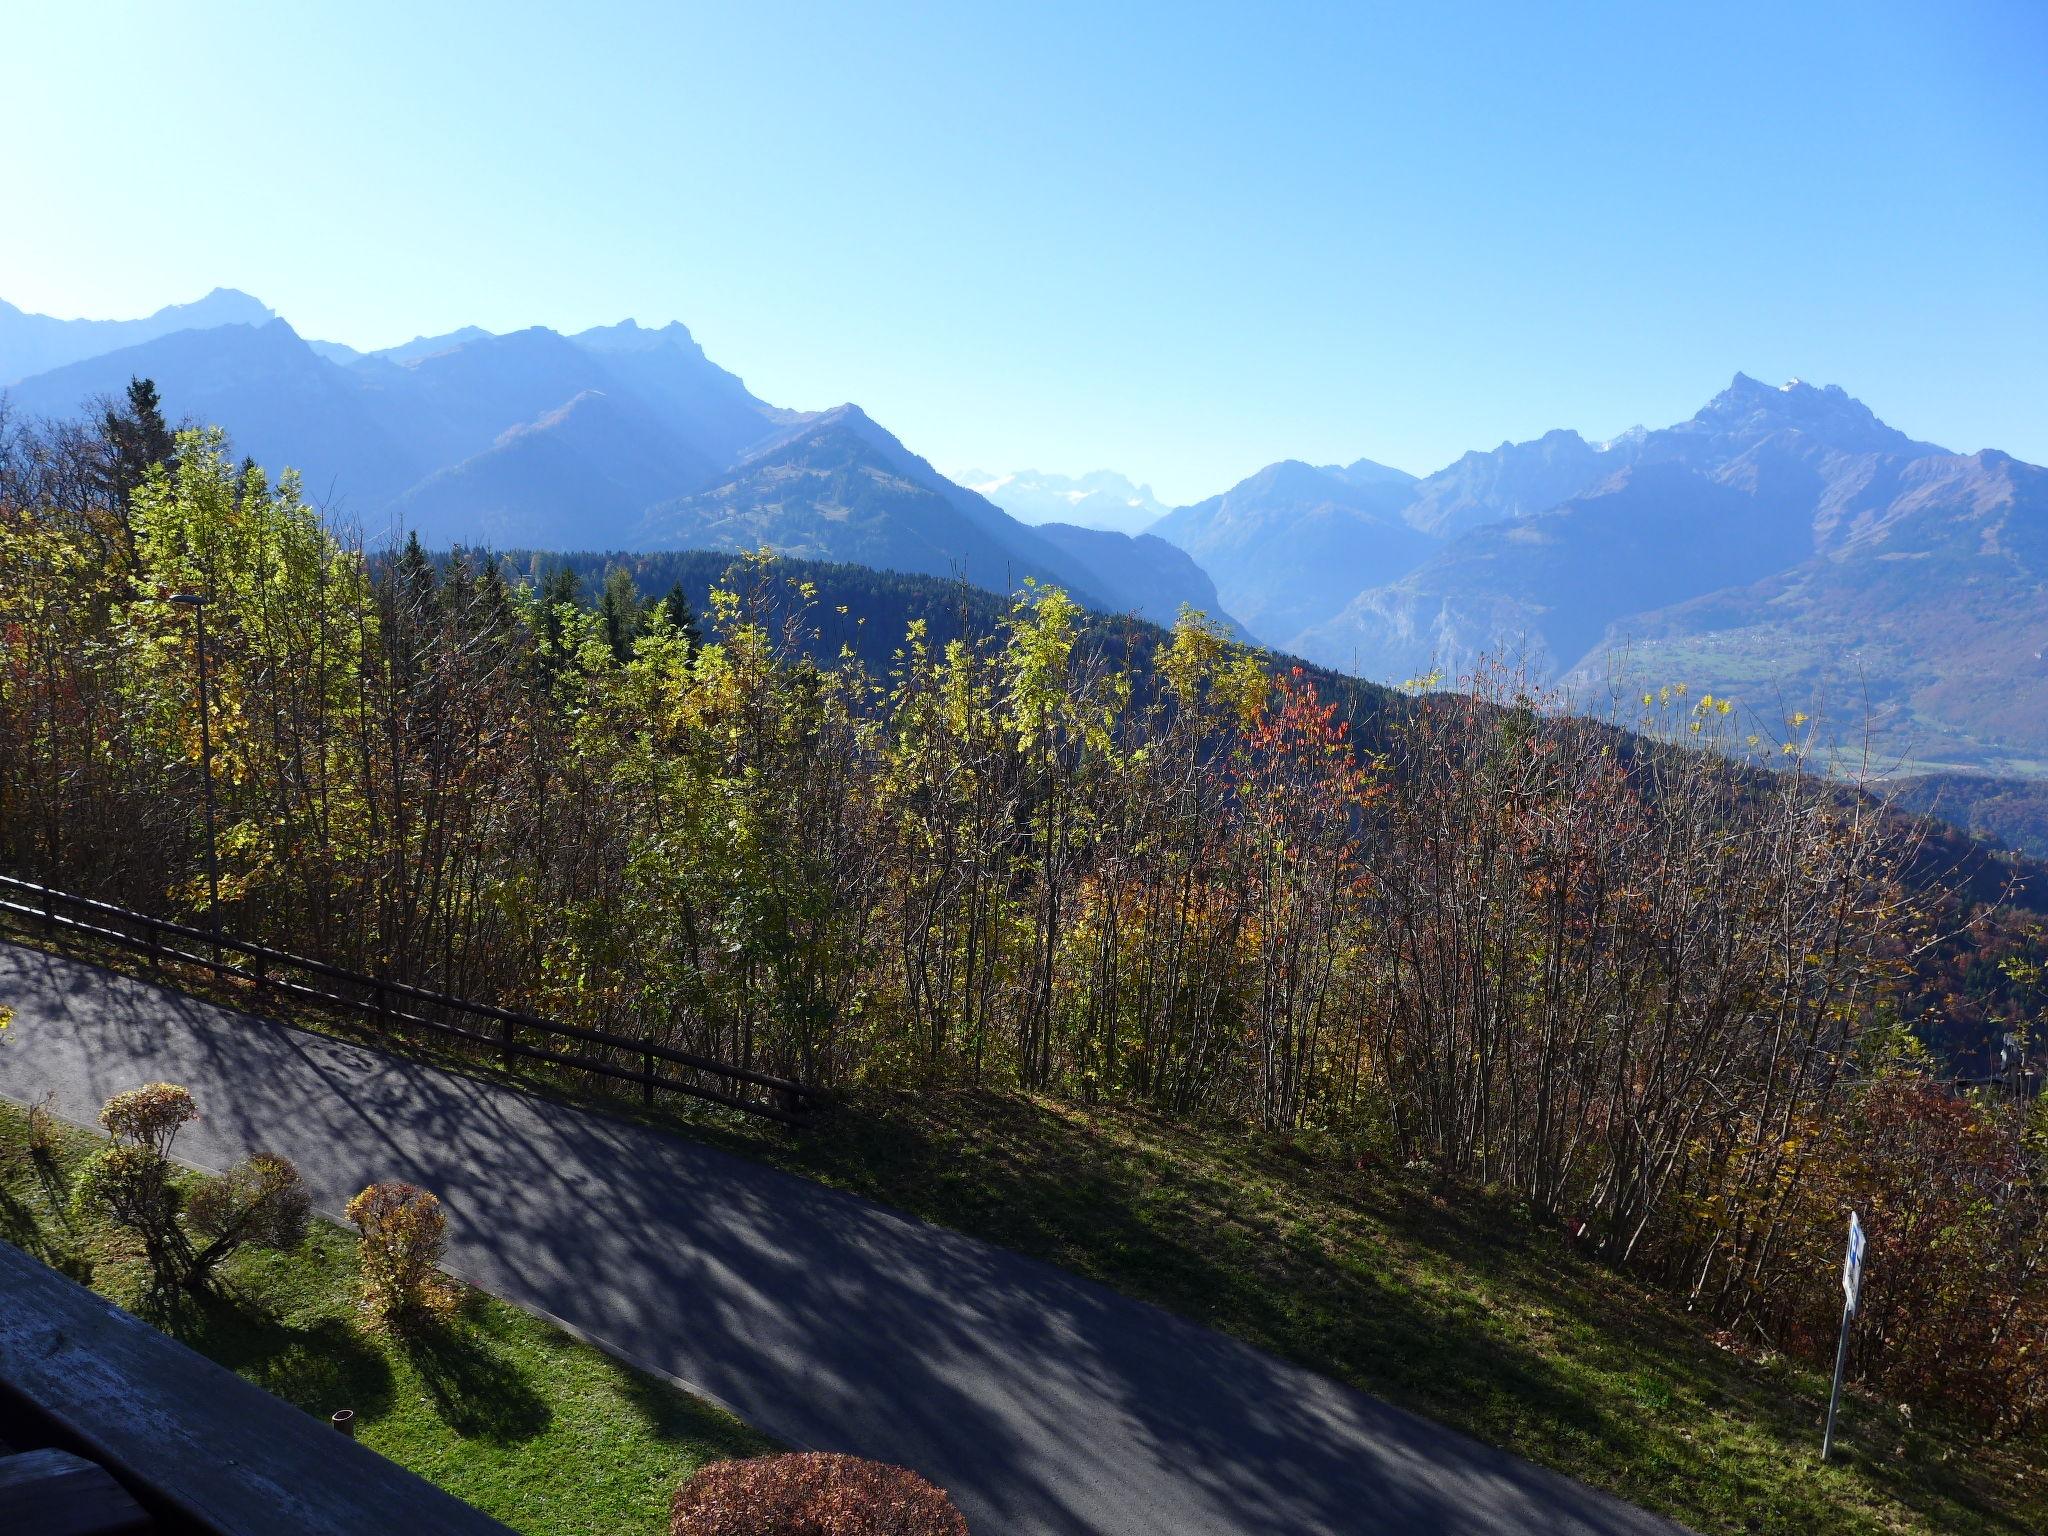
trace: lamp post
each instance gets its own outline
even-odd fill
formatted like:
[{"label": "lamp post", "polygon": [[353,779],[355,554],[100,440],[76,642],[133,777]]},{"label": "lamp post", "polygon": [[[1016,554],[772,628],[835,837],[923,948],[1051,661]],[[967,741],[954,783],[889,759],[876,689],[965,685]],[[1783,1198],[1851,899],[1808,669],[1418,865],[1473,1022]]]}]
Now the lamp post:
[{"label": "lamp post", "polygon": [[163,600],[169,603],[188,607],[194,612],[196,632],[198,687],[202,748],[202,772],[204,815],[207,844],[207,865],[209,900],[209,923],[215,943],[217,960],[220,934],[219,885],[214,797],[211,762],[210,708],[204,611],[209,599],[196,593],[176,593]]}]

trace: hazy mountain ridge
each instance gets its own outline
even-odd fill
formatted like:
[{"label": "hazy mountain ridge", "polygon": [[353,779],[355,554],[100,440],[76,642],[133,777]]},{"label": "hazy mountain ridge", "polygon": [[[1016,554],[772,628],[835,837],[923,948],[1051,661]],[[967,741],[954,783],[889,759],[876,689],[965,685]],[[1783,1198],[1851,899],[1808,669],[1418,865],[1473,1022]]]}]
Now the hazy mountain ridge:
[{"label": "hazy mountain ridge", "polygon": [[1400,520],[1396,510],[1409,489],[1397,484],[1357,484],[1297,460],[1271,465],[1221,495],[1169,513],[1149,531],[1183,549],[1210,574],[1227,609],[1264,643],[1285,646],[1297,633],[1344,604],[1361,589],[1394,578],[1414,566],[1432,546],[1428,537]]},{"label": "hazy mountain ridge", "polygon": [[1815,518],[1814,553],[1749,585],[1716,590],[1618,620],[1575,674],[1619,670],[1627,678],[1692,678],[1751,695],[1782,696],[1800,708],[1832,710],[1854,734],[1868,712],[1880,754],[1913,762],[1965,764],[2028,776],[2048,774],[2048,471],[1989,450],[1972,455],[1858,456],[1843,460]]},{"label": "hazy mountain ridge", "polygon": [[1362,458],[1349,464],[1321,466],[1322,472],[1361,489],[1382,489],[1389,497],[1404,494],[1412,495],[1419,478],[1408,472]]},{"label": "hazy mountain ridge", "polygon": [[0,387],[49,370],[180,331],[230,325],[262,325],[275,318],[275,313],[252,296],[232,288],[216,288],[196,302],[166,305],[148,316],[125,320],[62,319],[25,312],[0,299]]},{"label": "hazy mountain ridge", "polygon": [[536,420],[508,428],[485,450],[425,477],[392,504],[393,519],[435,545],[481,541],[495,546],[545,544],[571,519],[594,542],[620,545],[636,526],[645,508],[681,483],[695,483],[715,472],[716,464],[686,441],[662,431],[638,403],[589,388]]},{"label": "hazy mountain ridge", "polygon": [[[472,327],[371,353],[305,340],[259,305],[262,324],[207,323],[103,350],[24,380],[9,391],[13,408],[26,415],[68,416],[99,395],[117,395],[133,375],[154,379],[172,416],[228,426],[238,449],[269,465],[298,467],[309,494],[377,540],[410,529],[428,544],[481,543],[568,547],[774,547],[790,553],[968,578],[999,590],[1027,575],[1068,586],[1094,604],[1169,622],[1182,604],[1215,609],[1215,590],[1191,561],[1160,544],[1115,533],[1091,540],[1046,540],[975,493],[952,483],[853,406],[822,413],[779,409],[753,396],[737,376],[712,363],[682,324],[647,329],[629,321],[565,336],[540,326],[498,335]],[[256,302],[238,294],[242,309],[210,300],[150,318],[243,313]],[[129,330],[94,333],[119,342]]]},{"label": "hazy mountain ridge", "polygon": [[[840,560],[881,568],[963,579],[998,591],[1027,576],[1042,580],[1060,580],[1062,562],[1047,552],[1008,542],[959,513],[942,492],[876,443],[851,408],[843,407],[784,435],[702,489],[653,508],[639,524],[629,546],[650,549],[748,549],[767,543],[800,558]],[[1104,603],[1091,582],[1076,583],[1085,600]]]},{"label": "hazy mountain ridge", "polygon": [[[2048,772],[2048,514],[2039,470],[1994,452],[1962,456],[1894,429],[1839,387],[1792,382],[1775,388],[1740,373],[1690,419],[1594,443],[1567,429],[1465,456],[1376,508],[1421,539],[1403,551],[1376,522],[1329,535],[1330,508],[1299,495],[1303,471],[1334,481],[1339,472],[1276,464],[1211,501],[1176,510],[1156,527],[1213,568],[1225,602],[1269,643],[1382,682],[1467,672],[1482,654],[1509,658],[1539,682],[1564,680],[1583,698],[1603,697],[1613,685],[1679,681],[1799,704],[1868,700],[1882,751],[1914,761],[1969,764],[2028,774]],[[1345,577],[1373,560],[1397,567],[1341,597]]]},{"label": "hazy mountain ridge", "polygon": [[1250,638],[1233,620],[1211,578],[1184,550],[1152,534],[1131,535],[1128,549],[1112,542],[1125,537],[1115,531],[1057,523],[1040,524],[1033,532],[1084,569],[1112,572],[1117,580],[1113,594],[1115,611],[1141,613],[1155,623],[1170,625],[1182,606],[1191,607],[1217,619],[1241,638]]},{"label": "hazy mountain ridge", "polygon": [[405,364],[473,341],[487,339],[494,334],[476,326],[464,326],[452,332],[431,336],[422,335],[391,347],[365,352],[341,343],[308,339],[307,346],[324,359],[347,365],[365,365],[374,368],[382,364]]},{"label": "hazy mountain ridge", "polygon": [[1673,462],[1713,474],[1766,439],[1789,431],[1841,453],[1890,453],[1908,457],[1947,451],[1935,445],[1915,442],[1887,425],[1837,385],[1816,387],[1797,380],[1774,388],[1740,373],[1690,419],[1659,429],[1636,428],[1598,445],[1565,428],[1522,443],[1505,442],[1489,452],[1471,452],[1422,481],[1404,516],[1417,527],[1449,539],[1495,521],[1537,515],[1592,490],[1597,484],[1633,464]]},{"label": "hazy mountain ridge", "polygon": [[1136,612],[1155,622],[1170,623],[1183,605],[1199,608],[1229,625],[1213,586],[1194,561],[1162,540],[1062,525],[1026,528],[980,495],[947,479],[854,405],[846,405],[790,425],[712,485],[654,508],[639,525],[631,542],[647,549],[734,549],[770,543],[790,554],[963,580],[1004,592],[1027,578],[1064,585],[1093,606],[1111,612]]},{"label": "hazy mountain ridge", "polygon": [[1624,467],[1590,493],[1544,512],[1488,524],[1448,543],[1400,581],[1362,592],[1335,617],[1296,636],[1292,647],[1318,660],[1381,679],[1440,673],[1467,674],[1484,652],[1509,655],[1540,677],[1551,677],[1580,660],[1617,616],[1689,598],[1704,589],[1753,581],[1801,557],[1811,540],[1795,518],[1695,470],[1668,462]]},{"label": "hazy mountain ridge", "polygon": [[[1456,467],[1467,485],[1487,483],[1503,516],[1449,540],[1402,578],[1361,592],[1336,616],[1293,637],[1293,650],[1382,680],[1466,672],[1482,653],[1511,657],[1540,681],[1563,680],[1581,699],[1605,698],[1608,690],[1683,681],[1773,707],[1823,709],[1870,724],[1881,756],[2039,774],[2048,763],[2048,473],[1995,452],[1961,456],[1898,432],[1840,389],[1794,383],[1775,389],[1740,375],[1691,420],[1593,449],[1574,435],[1550,434],[1540,456],[1497,449],[1486,475],[1472,475],[1473,455]],[[1570,465],[1610,472],[1560,504],[1538,512],[1508,510],[1534,480]]]}]

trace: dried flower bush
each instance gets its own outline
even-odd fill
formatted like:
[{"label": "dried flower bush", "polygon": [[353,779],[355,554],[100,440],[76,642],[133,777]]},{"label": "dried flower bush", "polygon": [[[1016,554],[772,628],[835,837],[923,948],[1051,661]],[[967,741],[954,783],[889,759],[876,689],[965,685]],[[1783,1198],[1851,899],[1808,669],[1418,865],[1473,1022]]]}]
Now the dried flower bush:
[{"label": "dried flower bush", "polygon": [[109,1097],[102,1109],[99,1121],[116,1142],[148,1149],[160,1158],[167,1158],[180,1127],[199,1117],[190,1092],[180,1085],[158,1082]]},{"label": "dried flower bush", "polygon": [[907,1469],[846,1455],[803,1453],[712,1463],[679,1487],[672,1503],[671,1536],[968,1536],[965,1520],[943,1491]]},{"label": "dried flower bush", "polygon": [[394,1326],[437,1318],[452,1312],[459,1297],[454,1287],[437,1272],[445,1241],[445,1214],[436,1195],[407,1183],[395,1181],[369,1185],[348,1203],[345,1215],[359,1228],[363,1308],[376,1322]]}]

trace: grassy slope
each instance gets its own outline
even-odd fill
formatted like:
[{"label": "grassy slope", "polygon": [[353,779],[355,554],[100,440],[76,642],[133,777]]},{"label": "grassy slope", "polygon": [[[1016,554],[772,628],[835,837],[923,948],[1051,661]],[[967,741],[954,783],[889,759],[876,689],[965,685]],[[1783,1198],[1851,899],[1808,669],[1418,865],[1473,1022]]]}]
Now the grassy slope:
[{"label": "grassy slope", "polygon": [[[1502,1205],[1470,1191],[1443,1190],[1231,1128],[1191,1129],[1125,1110],[1085,1111],[1015,1094],[959,1093],[909,1097],[865,1096],[803,1134],[728,1116],[661,1114],[656,1123],[1051,1262],[1234,1335],[1678,1519],[1706,1536],[1743,1532],[2031,1533],[2048,1530],[2048,1441],[1984,1445],[1965,1430],[1851,1394],[1846,1400],[1837,1461],[1822,1467],[1816,1454],[1828,1383],[1824,1373],[1709,1335],[1709,1326]],[[277,1015],[234,986],[194,974],[177,978],[202,995]],[[636,1100],[598,1100],[522,1074],[522,1085],[639,1118]],[[414,1054],[491,1079],[505,1074],[422,1043]],[[327,1017],[298,1014],[305,1026],[365,1039]],[[95,958],[146,975],[136,958],[118,951]]]},{"label": "grassy slope", "polygon": [[[291,1253],[243,1251],[228,1262],[223,1299],[182,1304],[151,1319],[184,1342],[268,1390],[323,1418],[340,1406],[355,1408],[361,1442],[530,1536],[666,1531],[668,1498],[678,1482],[708,1459],[759,1454],[771,1444],[730,1416],[662,1381],[641,1374],[511,1306],[472,1291],[457,1320],[419,1341],[405,1344],[361,1330],[355,1306],[356,1266],[352,1236],[318,1221],[306,1243]],[[0,1102],[0,1235],[125,1304],[137,1303],[137,1267],[102,1230],[75,1228],[63,1210],[62,1185],[98,1138],[62,1127],[53,1166],[28,1156],[26,1114]]]},{"label": "grassy slope", "polygon": [[2048,1529],[2048,1477],[2041,1444],[1984,1447],[1945,1425],[1909,1424],[1893,1407],[1854,1397],[1844,1411],[1845,1456],[1824,1467],[1816,1457],[1827,1377],[1778,1357],[1741,1352],[1639,1285],[1574,1251],[1565,1239],[1478,1195],[1442,1192],[1275,1139],[1250,1140],[1241,1131],[1194,1131],[1128,1112],[1088,1112],[1012,1095],[961,1095],[842,1119],[799,1142],[742,1136],[779,1162],[1055,1262],[1312,1366],[1709,1532],[2031,1532]]}]

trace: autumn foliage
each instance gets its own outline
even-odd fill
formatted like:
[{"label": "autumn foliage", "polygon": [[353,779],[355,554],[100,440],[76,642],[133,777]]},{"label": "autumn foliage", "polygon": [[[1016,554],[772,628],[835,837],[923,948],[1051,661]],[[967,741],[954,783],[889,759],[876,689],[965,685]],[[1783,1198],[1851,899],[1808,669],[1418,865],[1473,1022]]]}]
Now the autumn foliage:
[{"label": "autumn foliage", "polygon": [[202,1181],[187,1199],[187,1221],[193,1231],[213,1244],[237,1245],[246,1243],[269,1248],[291,1248],[304,1238],[310,1221],[311,1199],[293,1162],[279,1154],[258,1152],[219,1175]]},{"label": "autumn foliage", "polygon": [[[1826,1357],[1828,1288],[1848,1209],[1864,1209],[1900,1303],[1874,1298],[1855,1368],[1868,1380],[2005,1418],[2040,1414],[2044,1152],[1997,1113],[1918,1068],[1873,1065],[1869,1043],[1930,997],[1912,963],[1955,916],[1901,821],[1809,764],[1805,722],[1759,741],[1727,701],[1673,687],[1644,695],[1630,733],[1579,716],[1499,670],[1345,719],[1312,674],[1254,655],[1197,614],[1160,636],[1091,617],[1060,590],[1026,588],[996,621],[940,643],[917,621],[881,673],[823,643],[811,598],[764,557],[738,558],[700,627],[677,603],[643,603],[616,571],[594,612],[558,572],[527,582],[485,554],[364,556],[325,528],[291,480],[236,467],[219,434],[195,434],[116,497],[89,476],[11,472],[0,433],[0,865],[137,907],[196,917],[206,893],[191,612],[160,597],[205,592],[224,921],[235,932],[349,967],[835,1088],[961,1084],[1011,1088],[1255,1130],[1326,1135],[1446,1187],[1489,1187],[1746,1338]],[[437,1205],[363,1206],[372,1310],[402,1312],[434,1295]]]},{"label": "autumn foliage", "polygon": [[906,1469],[845,1455],[804,1453],[713,1463],[696,1473],[676,1491],[672,1507],[671,1536],[967,1536],[967,1524],[942,1491]]},{"label": "autumn foliage", "polygon": [[104,1104],[99,1117],[101,1125],[117,1143],[139,1147],[160,1158],[167,1157],[180,1128],[198,1118],[198,1111],[189,1091],[180,1085],[158,1082],[111,1096]]},{"label": "autumn foliage", "polygon": [[1864,1375],[1891,1397],[1914,1402],[1948,1400],[1989,1421],[2012,1427],[2048,1419],[2048,1179],[2026,1106],[1963,1097],[1917,1070],[1885,1074],[1858,1094],[1851,1113],[1829,1131],[1823,1162],[1803,1196],[1798,1239],[1807,1249],[1797,1270],[1812,1278],[1799,1291],[1805,1314],[1799,1318],[1816,1345],[1830,1338],[1842,1297],[1837,1287],[1844,1209],[1857,1210],[1876,1261],[1867,1264],[1855,1341]]},{"label": "autumn foliage", "polygon": [[377,1323],[398,1327],[431,1320],[451,1312],[458,1298],[454,1287],[438,1271],[445,1239],[445,1214],[436,1195],[407,1183],[394,1181],[369,1185],[349,1201],[344,1213],[360,1232],[361,1308]]},{"label": "autumn foliage", "polygon": [[243,1246],[290,1248],[305,1237],[311,1202],[294,1164],[279,1155],[258,1152],[222,1174],[180,1180],[168,1156],[179,1129],[199,1117],[195,1101],[183,1086],[159,1082],[111,1096],[99,1116],[114,1143],[91,1156],[79,1171],[72,1192],[73,1209],[82,1217],[110,1222],[140,1244],[150,1272],[152,1295],[206,1290],[221,1263]]},{"label": "autumn foliage", "polygon": [[152,1295],[159,1298],[179,1288],[184,1269],[183,1252],[186,1247],[178,1223],[180,1196],[167,1161],[148,1147],[132,1144],[111,1146],[92,1155],[77,1172],[71,1191],[72,1211],[81,1218],[103,1220],[124,1231],[141,1244],[149,1270]]}]

